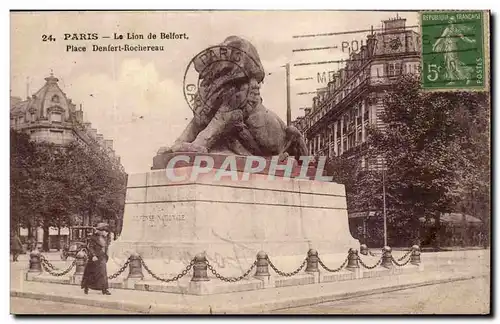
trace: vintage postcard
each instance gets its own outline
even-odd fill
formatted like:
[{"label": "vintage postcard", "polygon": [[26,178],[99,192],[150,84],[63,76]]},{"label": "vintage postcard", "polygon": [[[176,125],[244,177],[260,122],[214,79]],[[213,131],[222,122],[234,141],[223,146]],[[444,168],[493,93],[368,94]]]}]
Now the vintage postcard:
[{"label": "vintage postcard", "polygon": [[10,11],[10,308],[13,315],[34,314],[451,314],[491,315],[491,283],[490,46],[490,11],[199,11]]}]

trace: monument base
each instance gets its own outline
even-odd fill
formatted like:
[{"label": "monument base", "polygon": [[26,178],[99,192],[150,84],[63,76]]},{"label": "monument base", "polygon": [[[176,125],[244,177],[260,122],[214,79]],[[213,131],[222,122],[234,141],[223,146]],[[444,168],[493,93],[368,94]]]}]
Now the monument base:
[{"label": "monument base", "polygon": [[[230,293],[266,289],[271,289],[294,286],[313,285],[318,285],[318,289],[325,283],[360,280],[379,277],[396,277],[403,274],[414,273],[419,272],[419,267],[409,264],[401,268],[395,267],[388,269],[382,267],[378,267],[374,269],[368,269],[358,268],[353,271],[343,269],[337,272],[327,272],[322,269],[318,272],[309,273],[303,271],[289,277],[276,275],[270,268],[269,270],[272,275],[264,277],[255,277],[253,271],[248,277],[236,282],[227,282],[210,275],[208,281],[192,281],[192,272],[176,281],[167,283],[156,280],[146,273],[144,280],[136,279],[127,279],[125,275],[121,275],[117,278],[108,281],[110,289],[122,289],[188,295],[205,295],[226,294]],[[67,275],[60,277],[54,277],[48,274],[44,274],[25,279],[31,281],[43,283],[53,283],[69,285],[79,285],[81,277],[75,278],[75,276]]]},{"label": "monument base", "polygon": [[[349,248],[359,248],[359,242],[352,237],[349,230],[344,186],[336,183],[280,177],[270,177],[264,174],[246,174],[242,172],[234,172],[223,177],[218,177],[217,170],[174,181],[167,174],[166,170],[156,170],[151,172],[129,175],[122,232],[119,238],[109,246],[110,268],[121,266],[134,251],[144,259],[160,261],[163,265],[161,269],[166,273],[177,273],[183,270],[197,254],[205,253],[209,262],[229,276],[240,275],[252,265],[259,251],[264,251],[277,266],[290,269],[303,261],[309,249],[316,249],[320,255],[339,255],[344,259]],[[193,166],[175,168],[175,176],[189,175],[196,171]]]}]

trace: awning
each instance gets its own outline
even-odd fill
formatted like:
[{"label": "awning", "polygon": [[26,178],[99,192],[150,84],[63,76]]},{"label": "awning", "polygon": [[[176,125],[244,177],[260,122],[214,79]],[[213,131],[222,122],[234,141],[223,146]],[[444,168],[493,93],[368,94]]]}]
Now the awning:
[{"label": "awning", "polygon": [[[446,223],[455,225],[459,225],[463,224],[463,215],[460,213],[445,213],[447,214],[442,214],[440,219],[442,223]],[[481,224],[482,222],[481,220],[473,216],[469,215],[466,214],[465,216],[467,224]],[[425,222],[425,218],[423,217],[418,218],[421,222]],[[433,218],[431,222],[433,222]]]},{"label": "awning", "polygon": [[356,212],[348,213],[348,218],[362,218],[373,217],[377,215],[377,212],[375,211],[362,211],[360,212]]}]

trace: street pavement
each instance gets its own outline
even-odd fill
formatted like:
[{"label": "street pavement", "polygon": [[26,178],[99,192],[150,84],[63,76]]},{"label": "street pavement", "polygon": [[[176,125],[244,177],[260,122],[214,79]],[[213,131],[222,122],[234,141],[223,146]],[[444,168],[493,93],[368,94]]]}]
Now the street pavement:
[{"label": "street pavement", "polygon": [[490,276],[485,277],[427,286],[361,297],[303,307],[291,308],[271,311],[275,314],[363,314],[367,315],[374,314],[385,314],[389,315],[400,314],[486,314],[490,313],[489,300],[489,294]]},{"label": "street pavement", "polygon": [[129,312],[106,308],[94,307],[83,305],[37,300],[22,298],[17,298],[13,297],[10,301],[11,304],[10,309],[11,314],[21,315],[42,314],[83,314],[98,314],[102,315],[109,314],[131,314]]},{"label": "street pavement", "polygon": [[[32,305],[30,313],[65,314],[72,313],[72,307],[76,304],[87,304],[76,306],[75,312],[96,314],[109,313],[117,314],[115,310],[105,310],[96,306],[115,308],[123,308],[118,312],[167,313],[208,313],[208,308],[215,313],[225,312],[228,306],[236,304],[253,306],[239,310],[253,313],[258,311],[265,305],[263,312],[282,313],[348,314],[413,313],[468,313],[483,314],[489,311],[489,271],[490,267],[489,250],[481,251],[461,251],[421,254],[426,268],[422,273],[323,284],[319,287],[315,285],[295,286],[276,289],[243,292],[210,296],[209,300],[200,296],[160,293],[126,290],[112,290],[113,296],[91,295],[85,297],[79,287],[56,284],[46,284],[22,281],[23,273],[27,267],[27,257],[19,262],[11,264],[11,291],[17,289],[52,294],[56,296],[66,296],[57,303],[16,298],[11,298],[13,313],[18,313],[27,305]],[[58,261],[58,255],[46,255],[57,268],[63,269],[73,261]],[[379,288],[390,289],[391,281],[408,288],[397,292],[383,293]],[[427,282],[444,282],[448,277],[458,279],[475,278],[471,280],[454,281],[431,286],[418,287]],[[294,302],[294,296],[310,299],[313,306],[301,307]],[[319,288],[324,296],[316,299]],[[277,303],[278,298],[284,298],[280,294],[288,298]],[[125,306],[117,307],[112,303],[119,303]],[[332,291],[338,295],[331,297]],[[360,292],[357,296],[351,292]],[[195,310],[194,305],[200,307]]]},{"label": "street pavement", "polygon": [[[489,297],[489,277],[474,279],[401,290],[394,292],[379,294],[308,306],[276,310],[270,313],[274,314],[488,314],[490,310],[488,301]],[[21,314],[135,314],[132,312],[74,304],[18,298],[11,298],[11,313],[23,315]]]}]

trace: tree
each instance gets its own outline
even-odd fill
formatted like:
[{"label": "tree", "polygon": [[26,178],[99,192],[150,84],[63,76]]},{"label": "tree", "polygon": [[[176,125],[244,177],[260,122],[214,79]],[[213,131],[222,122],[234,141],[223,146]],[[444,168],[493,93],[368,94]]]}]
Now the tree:
[{"label": "tree", "polygon": [[29,135],[18,132],[11,129],[10,134],[10,192],[11,230],[17,232],[20,226],[27,227],[31,237],[31,229],[33,225],[29,216],[30,208],[23,202],[30,201],[31,197],[30,187],[32,187],[31,168],[34,163],[35,151],[35,147],[29,139]]},{"label": "tree", "polygon": [[[489,186],[484,180],[480,185],[474,169],[478,168],[484,173],[489,174],[486,164],[481,166],[488,157],[487,153],[488,123],[485,112],[488,108],[487,94],[474,92],[425,92],[420,89],[418,79],[411,75],[404,75],[384,97],[384,111],[380,117],[386,128],[381,129],[370,127],[368,143],[371,157],[381,157],[385,161],[387,169],[387,191],[391,198],[389,202],[392,223],[399,230],[398,235],[405,235],[410,237],[412,241],[420,241],[420,219],[433,220],[436,225],[431,233],[433,242],[437,243],[436,235],[440,232],[440,214],[455,211],[459,202],[464,199],[468,182],[484,189]],[[474,129],[481,124],[481,129]],[[470,132],[478,132],[474,136]]]},{"label": "tree", "polygon": [[29,228],[39,226],[44,229],[42,250],[49,250],[49,229],[53,227],[70,226],[74,224],[75,215],[84,215],[89,225],[93,225],[93,216],[110,221],[119,222],[123,214],[127,176],[122,167],[102,149],[96,146],[89,146],[74,142],[66,146],[62,146],[51,143],[35,143],[30,141],[28,135],[11,130],[11,228],[18,229],[20,225]]}]

